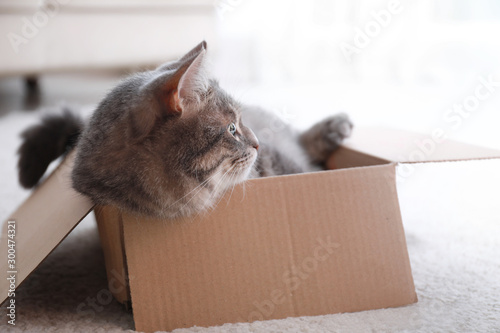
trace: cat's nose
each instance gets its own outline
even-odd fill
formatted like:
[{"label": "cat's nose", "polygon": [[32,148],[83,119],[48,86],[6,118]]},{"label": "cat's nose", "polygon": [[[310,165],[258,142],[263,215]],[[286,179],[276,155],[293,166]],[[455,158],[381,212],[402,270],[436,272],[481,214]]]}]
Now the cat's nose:
[{"label": "cat's nose", "polygon": [[259,141],[255,134],[254,133],[250,128],[245,128],[247,136],[247,141],[249,145],[250,145],[257,150],[258,150],[259,146]]}]

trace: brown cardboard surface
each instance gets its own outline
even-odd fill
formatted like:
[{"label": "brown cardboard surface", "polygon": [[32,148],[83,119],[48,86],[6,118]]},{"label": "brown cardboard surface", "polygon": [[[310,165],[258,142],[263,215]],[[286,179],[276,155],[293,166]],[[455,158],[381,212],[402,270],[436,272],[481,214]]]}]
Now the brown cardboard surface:
[{"label": "brown cardboard surface", "polygon": [[108,206],[96,206],[94,210],[105,261],[109,289],[116,299],[121,303],[125,303],[130,301],[130,292],[128,282],[126,279],[127,275],[127,269],[123,244],[123,233],[121,219],[121,215],[116,207]]},{"label": "brown cardboard surface", "polygon": [[[60,165],[29,197],[3,224],[0,242],[0,250],[5,259],[0,261],[0,270],[5,273],[12,271],[15,276],[17,288],[25,279],[67,235],[93,208],[93,203],[87,198],[82,196],[72,189],[70,176],[74,157],[74,151]],[[10,240],[15,242],[15,268],[8,267],[7,259],[8,241],[7,224],[9,220],[15,221],[15,238]],[[3,277],[0,281],[1,303],[6,299],[9,288],[9,281]]]},{"label": "brown cardboard surface", "polygon": [[442,136],[444,132],[435,131],[429,135],[420,134],[407,131],[383,128],[356,128],[352,136],[337,152],[333,154],[328,163],[329,168],[361,166],[380,164],[386,161],[406,163],[425,162],[432,162],[475,159],[496,158],[500,158],[500,151],[493,149],[477,146],[446,139]]},{"label": "brown cardboard surface", "polygon": [[348,147],[342,147],[344,146],[338,148],[332,156],[328,160],[326,166],[327,169],[332,170],[347,168],[366,166],[381,165],[390,163],[391,161],[378,157],[352,149]]},{"label": "brown cardboard surface", "polygon": [[124,240],[136,329],[140,331],[170,330],[181,327],[221,325],[225,323],[355,311],[400,306],[417,301],[406,246],[395,185],[395,164],[252,180],[228,193],[215,210],[203,216],[172,221],[139,218],[128,214],[123,215]]}]

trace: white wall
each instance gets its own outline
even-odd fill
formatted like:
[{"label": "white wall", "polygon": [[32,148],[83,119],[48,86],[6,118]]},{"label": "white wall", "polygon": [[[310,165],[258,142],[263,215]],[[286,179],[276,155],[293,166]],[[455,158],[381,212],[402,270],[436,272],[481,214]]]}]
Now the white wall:
[{"label": "white wall", "polygon": [[[500,86],[462,116],[453,111],[454,105],[473,101],[475,90],[482,80],[492,76],[494,81],[500,80],[500,2],[493,0],[468,1],[462,0],[431,1],[352,0],[276,1],[252,0],[220,0],[215,3],[219,13],[220,61],[214,64],[225,85],[246,101],[262,103],[276,110],[286,109],[294,113],[297,126],[304,126],[338,110],[344,110],[352,115],[358,125],[379,125],[405,128],[428,133],[439,127],[444,127],[452,138],[500,148],[500,138],[497,127],[500,122]],[[378,24],[372,13],[386,13],[392,6],[398,8],[384,27]],[[367,46],[354,42],[359,30],[366,31],[367,25],[374,30]],[[341,48],[347,44],[358,47],[359,53],[350,58],[345,56]],[[234,88],[243,80],[249,82],[248,87]]]}]

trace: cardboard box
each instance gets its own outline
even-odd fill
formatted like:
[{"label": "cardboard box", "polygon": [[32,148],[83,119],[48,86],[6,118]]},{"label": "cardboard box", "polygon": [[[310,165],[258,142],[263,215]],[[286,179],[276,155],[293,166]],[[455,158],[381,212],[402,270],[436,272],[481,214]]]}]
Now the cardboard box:
[{"label": "cardboard box", "polygon": [[[229,192],[214,210],[193,218],[170,221],[144,218],[120,212],[115,207],[97,207],[95,211],[104,252],[110,290],[121,303],[132,303],[136,330],[148,332],[195,326],[211,326],[229,323],[357,311],[400,306],[417,302],[406,245],[396,188],[396,179],[411,176],[411,163],[500,157],[498,151],[395,131],[357,129],[353,138],[330,158],[328,166],[338,170],[251,180]],[[19,227],[18,238],[19,263],[18,284],[22,281],[92,207],[91,203],[68,187],[71,155],[32,195],[12,216]],[[1,250],[7,251],[4,226]],[[0,284],[3,296],[9,285],[3,280]],[[49,239],[50,243],[42,248],[41,242]],[[8,270],[3,261],[1,269]],[[55,193],[58,202],[52,202]]]},{"label": "cardboard box", "polygon": [[[0,252],[4,258],[0,262],[1,271],[5,274],[15,277],[10,280],[4,278],[0,279],[0,303],[4,302],[11,288],[11,281],[18,287],[28,276],[54,249],[92,209],[94,205],[89,199],[81,195],[72,189],[70,176],[75,152],[72,152],[41,185],[37,187],[23,204],[4,221],[0,240]],[[9,259],[15,261],[7,262],[7,254]],[[7,230],[14,230],[13,234]]]}]

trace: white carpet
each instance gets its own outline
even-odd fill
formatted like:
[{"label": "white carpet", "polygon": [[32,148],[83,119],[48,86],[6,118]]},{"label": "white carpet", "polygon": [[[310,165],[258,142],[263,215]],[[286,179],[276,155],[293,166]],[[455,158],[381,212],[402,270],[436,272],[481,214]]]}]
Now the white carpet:
[{"label": "white carpet", "polygon": [[[419,302],[407,307],[352,313],[238,324],[229,324],[219,327],[176,330],[175,333],[200,332],[500,332],[500,209],[498,203],[500,196],[500,160],[420,165],[412,176],[398,187],[410,255]],[[0,317],[0,331],[59,332],[124,332],[133,329],[132,315],[114,301],[95,312],[95,316],[77,314],[79,304],[93,298],[107,285],[103,259],[93,218],[86,218],[69,236],[36,270],[17,291],[18,317],[15,330],[7,326],[4,308]],[[0,118],[0,169],[3,175],[0,190],[0,220],[4,220],[27,195],[17,184],[15,152],[19,144],[18,133],[27,125],[34,122],[38,114],[12,113]]]}]

